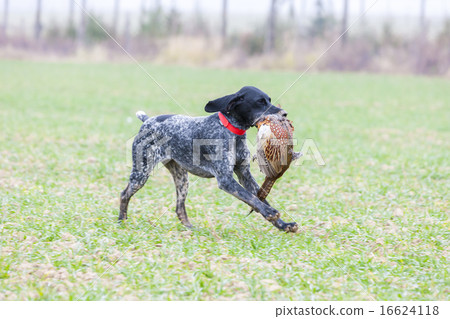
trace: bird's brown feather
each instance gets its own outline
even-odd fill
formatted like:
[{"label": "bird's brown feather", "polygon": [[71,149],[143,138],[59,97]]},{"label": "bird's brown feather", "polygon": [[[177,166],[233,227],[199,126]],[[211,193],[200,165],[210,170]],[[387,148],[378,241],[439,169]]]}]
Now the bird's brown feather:
[{"label": "bird's brown feather", "polygon": [[260,169],[266,176],[265,180],[257,194],[259,199],[264,200],[269,193],[276,180],[280,178],[289,167],[293,157],[293,145],[292,141],[294,129],[291,122],[284,117],[277,115],[270,115],[257,124],[258,130],[257,139],[258,143],[257,158]]}]

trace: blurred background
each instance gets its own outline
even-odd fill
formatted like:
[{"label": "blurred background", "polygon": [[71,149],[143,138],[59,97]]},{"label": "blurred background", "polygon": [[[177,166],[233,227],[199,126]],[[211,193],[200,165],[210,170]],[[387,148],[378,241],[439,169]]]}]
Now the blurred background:
[{"label": "blurred background", "polygon": [[140,60],[157,63],[234,68],[279,69],[304,70],[313,62],[349,27],[351,28],[314,67],[321,70],[356,71],[427,74],[449,76],[450,54],[450,0],[230,0],[74,0],[0,0],[0,58],[28,59],[32,58],[47,59],[112,60],[128,59],[120,47],[104,32],[103,28],[122,45],[125,50]]}]

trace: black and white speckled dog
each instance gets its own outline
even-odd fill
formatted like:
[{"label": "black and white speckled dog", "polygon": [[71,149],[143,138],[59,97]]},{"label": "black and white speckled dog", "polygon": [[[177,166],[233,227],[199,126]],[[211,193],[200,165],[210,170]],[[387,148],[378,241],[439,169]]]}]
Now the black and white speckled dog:
[{"label": "black and white speckled dog", "polygon": [[[162,115],[150,118],[143,112],[137,112],[137,117],[144,122],[134,141],[132,150],[133,160],[133,167],[128,184],[121,194],[119,221],[127,218],[127,209],[130,198],[144,185],[156,164],[162,162],[172,175],[176,188],[177,197],[176,212],[181,222],[187,227],[192,227],[186,214],[185,201],[188,190],[188,172],[195,175],[206,178],[216,177],[220,189],[225,191],[246,203],[276,227],[287,232],[295,232],[297,228],[297,223],[286,223],[280,219],[280,215],[278,211],[269,205],[267,201],[260,201],[256,196],[259,186],[251,174],[249,166],[250,152],[246,144],[246,130],[255,125],[262,116],[281,112],[286,117],[285,111],[271,104],[270,96],[255,87],[246,86],[236,93],[222,97],[207,103],[204,111],[215,114],[209,116],[193,118],[181,115]],[[238,176],[239,184],[233,177],[234,172]]]}]

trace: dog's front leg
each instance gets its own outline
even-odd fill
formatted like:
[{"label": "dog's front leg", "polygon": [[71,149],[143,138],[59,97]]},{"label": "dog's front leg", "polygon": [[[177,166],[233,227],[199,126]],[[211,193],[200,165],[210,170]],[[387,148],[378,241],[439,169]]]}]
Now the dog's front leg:
[{"label": "dog's front leg", "polygon": [[298,228],[298,224],[295,222],[287,222],[289,223],[284,222],[281,218],[279,218],[276,220],[271,221],[272,224],[279,229],[286,232],[293,232],[293,233],[297,232]]},{"label": "dog's front leg", "polygon": [[[235,172],[238,177],[239,181],[244,187],[246,189],[253,194],[256,195],[259,189],[259,185],[251,174],[249,166],[242,165],[236,167]],[[288,223],[284,222],[280,217],[276,220],[271,220],[272,224],[279,229],[288,232],[295,232],[299,229],[297,223],[293,222]],[[271,206],[265,199],[264,204]]]},{"label": "dog's front leg", "polygon": [[[256,195],[259,190],[260,187],[254,178],[251,174],[250,170],[248,165],[238,165],[240,166],[236,166],[235,171],[236,175],[238,176],[239,182],[244,188],[253,194]],[[267,201],[267,200],[262,201],[267,205],[271,206]]]},{"label": "dog's front leg", "polygon": [[265,204],[261,201],[253,194],[240,185],[237,181],[232,178],[232,174],[224,175],[216,176],[218,183],[219,188],[234,196],[242,201],[246,203],[256,211],[262,214],[264,218],[271,222],[278,220],[280,216],[279,212],[270,206]]}]

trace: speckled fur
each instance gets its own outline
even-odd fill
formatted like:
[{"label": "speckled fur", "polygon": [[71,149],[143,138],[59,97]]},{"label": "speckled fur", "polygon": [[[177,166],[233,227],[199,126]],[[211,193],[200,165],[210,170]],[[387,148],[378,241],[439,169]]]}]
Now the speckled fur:
[{"label": "speckled fur", "polygon": [[[279,212],[269,205],[268,201],[260,201],[256,196],[259,186],[251,174],[249,166],[250,152],[246,144],[246,134],[240,136],[233,133],[223,126],[219,119],[217,111],[221,111],[233,126],[246,130],[253,126],[264,115],[285,112],[271,104],[269,96],[255,87],[243,87],[240,91],[209,102],[205,107],[206,111],[214,114],[203,117],[191,117],[180,115],[163,115],[150,118],[142,112],[137,113],[138,118],[144,122],[134,141],[132,150],[133,162],[133,167],[128,184],[121,194],[119,221],[127,218],[127,209],[130,198],[144,185],[156,164],[162,162],[172,175],[176,188],[177,197],[176,214],[185,227],[191,227],[185,208],[185,201],[188,190],[188,172],[194,175],[206,178],[216,177],[220,189],[225,191],[246,203],[278,228],[285,231],[295,231],[298,226],[294,223],[285,223],[279,217]],[[199,148],[200,156],[195,159],[195,140],[211,140],[220,142],[220,146],[204,145]],[[209,154],[217,154],[219,146],[223,155],[219,160],[209,160],[205,157]],[[234,172],[238,176],[239,184],[233,177]]]}]

